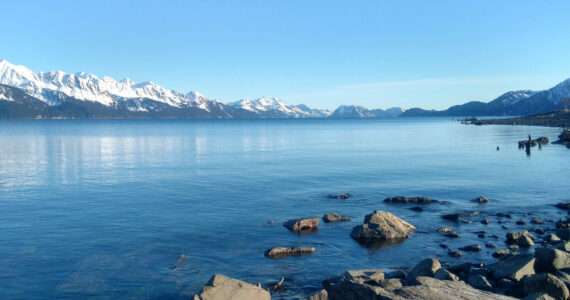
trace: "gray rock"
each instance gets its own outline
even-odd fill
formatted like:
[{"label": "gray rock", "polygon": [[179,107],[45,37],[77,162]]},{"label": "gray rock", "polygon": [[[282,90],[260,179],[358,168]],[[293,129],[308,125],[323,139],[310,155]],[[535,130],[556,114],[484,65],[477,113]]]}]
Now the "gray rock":
[{"label": "gray rock", "polygon": [[375,280],[374,284],[383,288],[387,290],[396,290],[402,288],[402,282],[400,279],[396,278],[390,278],[392,279],[388,279],[376,281]]},{"label": "gray rock", "polygon": [[440,280],[445,280],[458,281],[460,280],[458,276],[445,269],[441,268],[437,270],[434,275],[434,278]]},{"label": "gray rock", "polygon": [[531,255],[520,254],[509,257],[494,264],[488,266],[488,268],[491,272],[493,277],[497,280],[505,278],[510,279],[515,281],[519,281],[526,275],[534,275],[535,273],[534,267],[535,263],[535,258]]},{"label": "gray rock", "polygon": [[533,224],[542,224],[545,222],[541,219],[537,218],[532,218],[530,222]]},{"label": "gray rock", "polygon": [[567,252],[570,252],[570,242],[566,241],[562,241],[552,245],[552,246],[557,249]]},{"label": "gray rock", "polygon": [[325,223],[334,222],[338,222],[349,221],[353,220],[349,217],[345,217],[340,215],[336,213],[326,213],[322,218]]},{"label": "gray rock", "polygon": [[570,293],[568,289],[564,283],[558,278],[551,274],[538,274],[524,278],[523,283],[523,292],[527,295],[544,292],[555,299],[560,300],[565,300],[570,297]]},{"label": "gray rock", "polygon": [[447,233],[443,235],[446,237],[453,238],[460,238],[462,235],[461,234],[454,231],[450,232]]},{"label": "gray rock", "polygon": [[[460,281],[438,280],[433,278],[425,277],[417,277],[418,285],[404,287],[398,291],[398,295],[403,299],[445,300],[455,300],[459,299],[466,300],[484,299],[511,300],[515,298],[476,289]],[[365,298],[369,300],[373,298]]]},{"label": "gray rock", "polygon": [[360,270],[347,270],[343,275],[343,277],[349,280],[361,279],[366,280],[383,280],[385,279],[385,275],[383,271],[383,269],[364,269]]},{"label": "gray rock", "polygon": [[311,295],[308,299],[309,300],[328,300],[328,294],[326,290],[324,289],[321,290]]},{"label": "gray rock", "polygon": [[284,223],[284,226],[290,230],[299,233],[310,232],[318,230],[319,220],[319,218],[313,217],[309,218],[293,219]]},{"label": "gray rock", "polygon": [[534,237],[531,232],[525,231],[521,231],[523,232],[515,232],[507,233],[506,236],[508,245],[509,244],[514,244],[519,246],[522,248],[528,248],[534,245],[533,239]]},{"label": "gray rock", "polygon": [[459,248],[460,250],[468,252],[480,252],[482,249],[481,245],[477,244],[472,244],[474,245],[470,245],[463,247]]},{"label": "gray rock", "polygon": [[570,255],[563,251],[557,249],[542,247],[535,250],[535,255],[536,259],[535,268],[537,272],[554,272],[560,269],[570,268]]},{"label": "gray rock", "polygon": [[441,264],[440,263],[437,259],[433,258],[429,258],[423,260],[414,267],[408,274],[408,278],[415,278],[419,276],[424,276],[433,277],[437,271],[441,268]]},{"label": "gray rock", "polygon": [[363,225],[359,225],[354,227],[351,233],[352,238],[362,243],[383,241],[387,241],[397,239],[404,239],[410,236],[415,229],[414,226],[390,213],[378,210],[377,210],[372,213],[365,216]]},{"label": "gray rock", "polygon": [[544,240],[549,243],[556,243],[561,241],[561,239],[557,236],[554,234],[550,234],[546,236]]},{"label": "gray rock", "polygon": [[510,250],[508,249],[501,249],[503,250],[499,250],[493,253],[492,256],[496,258],[501,258],[506,256],[510,254]]},{"label": "gray rock", "polygon": [[485,276],[481,275],[474,274],[468,276],[467,283],[475,288],[489,291],[493,289],[492,285]]},{"label": "gray rock", "polygon": [[437,232],[442,233],[446,233],[451,232],[453,231],[453,227],[441,227],[443,228],[439,228],[437,231]]},{"label": "gray rock", "polygon": [[266,257],[273,258],[280,258],[288,256],[297,256],[315,253],[316,249],[312,247],[297,247],[293,248],[285,247],[272,247],[274,248],[267,249],[264,254]]},{"label": "gray rock", "polygon": [[556,230],[556,235],[560,238],[567,241],[570,240],[570,228],[559,228],[557,229]]},{"label": "gray rock", "polygon": [[227,299],[244,300],[269,300],[271,297],[269,292],[257,286],[238,280],[230,278],[219,274],[215,274],[202,289],[201,293],[194,296],[194,300],[223,300]]}]

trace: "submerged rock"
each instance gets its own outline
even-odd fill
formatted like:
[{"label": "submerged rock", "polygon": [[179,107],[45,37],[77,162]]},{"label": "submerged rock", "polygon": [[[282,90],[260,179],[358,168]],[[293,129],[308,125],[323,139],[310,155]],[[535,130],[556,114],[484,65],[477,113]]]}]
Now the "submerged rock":
[{"label": "submerged rock", "polygon": [[351,197],[352,197],[352,195],[348,193],[343,193],[345,194],[334,194],[328,195],[328,198],[335,199],[347,199]]},{"label": "submerged rock", "polygon": [[415,229],[414,226],[390,213],[378,210],[377,210],[372,213],[365,216],[363,225],[359,225],[354,227],[351,233],[351,237],[357,241],[362,243],[377,242],[395,240],[402,240],[410,236]]},{"label": "submerged rock", "polygon": [[297,256],[315,253],[316,249],[312,247],[297,247],[293,248],[285,247],[272,247],[274,248],[267,249],[264,254],[266,257],[273,258],[280,258],[288,256]]},{"label": "submerged rock", "polygon": [[336,222],[350,221],[353,220],[349,217],[345,217],[340,215],[336,213],[326,213],[322,218],[325,223]]},{"label": "submerged rock", "polygon": [[271,299],[270,293],[260,287],[238,280],[230,278],[219,274],[215,274],[202,289],[201,293],[194,296],[194,300],[220,300],[224,299],[245,300],[267,300]]},{"label": "submerged rock", "polygon": [[472,244],[474,245],[470,245],[463,247],[459,248],[460,250],[468,252],[480,252],[482,249],[481,245],[477,244]]},{"label": "submerged rock", "polygon": [[309,218],[293,219],[284,223],[284,226],[290,230],[294,232],[300,233],[316,231],[318,230],[319,218],[313,217]]},{"label": "submerged rock", "polygon": [[472,200],[473,202],[480,203],[480,204],[487,203],[488,201],[488,199],[486,197],[480,196]]},{"label": "submerged rock", "polygon": [[476,211],[472,211],[474,212],[460,213],[445,214],[441,216],[443,219],[453,221],[459,221],[460,217],[472,217],[480,214],[480,212]]},{"label": "submerged rock", "polygon": [[441,203],[441,201],[436,200],[426,197],[413,197],[395,196],[397,197],[392,197],[384,199],[383,202],[388,203],[403,203],[422,204],[437,203]]}]

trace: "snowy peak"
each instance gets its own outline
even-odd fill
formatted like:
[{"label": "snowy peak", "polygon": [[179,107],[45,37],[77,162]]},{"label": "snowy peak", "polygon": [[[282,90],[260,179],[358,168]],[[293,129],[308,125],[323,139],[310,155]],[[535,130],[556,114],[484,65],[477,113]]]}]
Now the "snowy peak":
[{"label": "snowy peak", "polygon": [[239,109],[249,111],[267,118],[273,117],[282,118],[319,118],[326,117],[331,113],[326,110],[312,109],[304,105],[289,105],[277,98],[262,97],[254,100],[246,99],[228,103],[229,106]]},{"label": "snowy peak", "polygon": [[546,99],[552,103],[556,105],[560,104],[562,100],[566,99],[570,99],[570,78],[569,78],[550,89],[543,92],[541,92]]},{"label": "snowy peak", "polygon": [[404,111],[403,109],[398,107],[390,108],[385,110],[381,109],[375,109],[371,110],[366,108],[362,106],[354,105],[341,105],[331,114],[330,118],[391,118],[400,116]]},{"label": "snowy peak", "polygon": [[493,103],[503,105],[513,105],[534,95],[537,92],[530,90],[521,90],[517,91],[511,91],[504,94],[489,103]]}]

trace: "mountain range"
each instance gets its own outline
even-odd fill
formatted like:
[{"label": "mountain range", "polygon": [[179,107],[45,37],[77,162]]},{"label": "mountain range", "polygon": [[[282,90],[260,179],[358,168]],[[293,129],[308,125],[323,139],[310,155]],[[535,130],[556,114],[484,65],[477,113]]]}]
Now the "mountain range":
[{"label": "mountain range", "polygon": [[4,60],[0,60],[0,118],[236,118],[382,118],[431,116],[523,115],[544,112],[562,108],[563,99],[570,98],[570,78],[549,90],[539,92],[531,91],[521,91],[509,92],[488,103],[474,101],[452,107],[443,111],[426,110],[418,108],[406,110],[396,107],[385,110],[379,109],[369,109],[356,105],[342,105],[333,111],[311,108],[303,104],[290,105],[277,98],[264,97],[253,100],[247,99],[226,103],[211,99],[195,91],[184,93],[167,89],[151,81],[136,83],[127,78],[119,81],[106,76],[99,79],[96,75],[80,72],[73,74],[57,71],[35,73],[26,67],[12,64]]}]

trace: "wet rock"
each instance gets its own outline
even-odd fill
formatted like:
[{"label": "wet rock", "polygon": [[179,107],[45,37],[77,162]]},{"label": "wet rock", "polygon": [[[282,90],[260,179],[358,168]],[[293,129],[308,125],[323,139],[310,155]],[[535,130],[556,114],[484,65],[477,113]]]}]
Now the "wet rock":
[{"label": "wet rock", "polygon": [[461,234],[454,231],[450,232],[449,232],[443,235],[444,236],[450,238],[460,238],[462,235]]},{"label": "wet rock", "polygon": [[535,230],[534,228],[534,232],[540,235],[544,234],[545,232],[544,230],[540,228],[536,228]]},{"label": "wet rock", "polygon": [[520,281],[525,275],[534,275],[535,273],[534,269],[535,259],[532,255],[519,254],[509,257],[494,264],[487,266],[491,272],[493,277],[497,280],[505,278],[516,281]]},{"label": "wet rock", "polygon": [[420,206],[415,206],[408,209],[414,211],[418,212],[422,212],[424,209]]},{"label": "wet rock", "polygon": [[565,202],[561,202],[557,204],[556,203],[556,207],[561,208],[559,209],[569,210],[570,208],[570,201],[563,201]]},{"label": "wet rock", "polygon": [[462,255],[461,251],[449,251],[448,254],[448,256],[455,258],[458,258],[462,256]]},{"label": "wet rock", "polygon": [[533,224],[542,224],[545,222],[541,219],[537,218],[532,218],[530,222]]},{"label": "wet rock", "polygon": [[444,280],[458,281],[460,280],[458,276],[445,269],[441,268],[435,272],[434,277],[435,279]]},{"label": "wet rock", "polygon": [[489,218],[486,218],[482,220],[481,223],[485,225],[488,225],[490,222]]},{"label": "wet rock", "polygon": [[526,231],[521,231],[523,232],[515,232],[507,233],[506,236],[508,245],[509,244],[514,244],[519,246],[522,248],[528,248],[534,245],[533,239],[534,237],[530,232]]},{"label": "wet rock", "polygon": [[477,233],[477,237],[480,238],[485,238],[486,236],[486,234],[484,233]]},{"label": "wet rock", "polygon": [[437,271],[441,268],[441,264],[440,263],[437,259],[433,258],[429,258],[423,260],[414,267],[408,274],[408,278],[415,278],[419,276],[424,276],[433,277]]},{"label": "wet rock", "polygon": [[481,245],[477,244],[472,244],[474,245],[470,245],[463,247],[459,248],[460,250],[468,252],[480,252],[482,249]]},{"label": "wet rock", "polygon": [[224,299],[247,300],[269,300],[271,297],[269,292],[257,286],[238,280],[230,278],[219,274],[215,274],[202,289],[201,293],[194,296],[194,300],[219,300]]},{"label": "wet rock", "polygon": [[334,194],[328,195],[328,198],[335,199],[347,199],[351,197],[352,197],[352,195],[348,193],[343,193],[345,194]]},{"label": "wet rock", "polygon": [[[418,285],[406,286],[399,290],[397,295],[403,299],[455,300],[460,299],[466,300],[485,299],[499,299],[510,300],[515,298],[476,289],[460,281],[440,280],[427,277],[418,277],[417,279]],[[369,300],[374,298],[365,298]]]},{"label": "wet rock", "polygon": [[498,246],[497,244],[491,243],[486,243],[485,246],[487,248],[497,248]]},{"label": "wet rock", "polygon": [[567,288],[565,284],[559,279],[551,274],[539,274],[527,277],[523,281],[523,292],[528,295],[536,293],[546,293],[555,299],[560,300],[565,300],[570,297],[570,293]]},{"label": "wet rock", "polygon": [[410,236],[415,229],[414,226],[390,213],[378,210],[377,210],[372,213],[365,216],[363,225],[359,225],[354,227],[351,233],[352,238],[362,243],[385,241],[396,239],[404,239]]},{"label": "wet rock", "polygon": [[570,228],[559,228],[557,229],[556,230],[556,235],[560,238],[567,241],[570,240]]},{"label": "wet rock", "polygon": [[310,232],[318,230],[319,218],[313,217],[309,218],[293,219],[284,223],[284,226],[290,230],[299,233]]},{"label": "wet rock", "polygon": [[326,213],[322,218],[325,223],[336,222],[350,221],[353,220],[349,217],[345,217],[340,215],[336,213]]},{"label": "wet rock", "polygon": [[472,212],[464,213],[459,213],[445,214],[441,216],[443,219],[453,221],[459,221],[460,217],[472,217],[480,214],[480,212],[476,211]]},{"label": "wet rock", "polygon": [[452,232],[453,230],[453,228],[451,227],[441,227],[443,228],[439,228],[437,231],[437,232],[442,233]]},{"label": "wet rock", "polygon": [[273,258],[280,258],[288,256],[297,256],[311,254],[315,253],[316,249],[312,247],[297,247],[293,248],[285,247],[272,247],[274,248],[267,249],[264,254],[266,257]]},{"label": "wet rock", "polygon": [[275,220],[271,220],[267,222],[268,224],[272,225],[276,223],[276,221]]},{"label": "wet rock", "polygon": [[487,203],[488,201],[489,200],[485,197],[480,196],[476,198],[471,201],[482,204],[483,203]]},{"label": "wet rock", "polygon": [[448,245],[441,243],[443,244],[439,244],[440,248],[445,249],[449,248],[448,247]]},{"label": "wet rock", "polygon": [[309,300],[328,300],[328,294],[326,290],[324,289],[321,290],[311,295],[308,299]]},{"label": "wet rock", "polygon": [[508,249],[501,249],[503,250],[499,250],[493,253],[492,256],[496,258],[501,258],[506,256],[510,254],[510,250]]},{"label": "wet rock", "polygon": [[383,200],[383,202],[388,203],[394,203],[403,204],[401,203],[410,204],[424,204],[437,203],[441,203],[441,201],[436,200],[426,197],[411,197],[397,196],[395,197],[387,198]]},{"label": "wet rock", "polygon": [[561,241],[562,241],[559,237],[554,234],[548,234],[544,239],[547,243],[551,243],[551,244],[560,242]]},{"label": "wet rock", "polygon": [[517,250],[521,248],[517,245],[515,244],[514,244],[510,245],[509,244],[509,249],[512,250]]},{"label": "wet rock", "polygon": [[554,272],[561,269],[570,268],[570,254],[560,250],[551,248],[542,247],[535,250],[535,255],[536,259],[535,268],[537,272]]},{"label": "wet rock", "polygon": [[468,276],[467,283],[475,288],[488,291],[492,290],[493,286],[492,285],[485,276],[477,274],[473,274]]},{"label": "wet rock", "polygon": [[570,226],[570,219],[568,218],[558,220],[555,224],[556,228],[569,228]]},{"label": "wet rock", "polygon": [[518,225],[526,225],[527,223],[526,221],[521,219],[522,220],[517,220],[516,223]]}]

